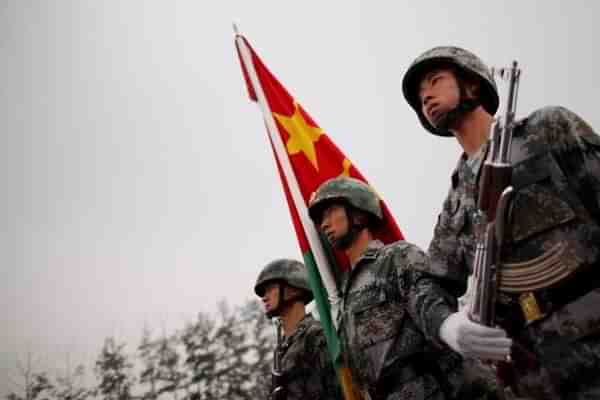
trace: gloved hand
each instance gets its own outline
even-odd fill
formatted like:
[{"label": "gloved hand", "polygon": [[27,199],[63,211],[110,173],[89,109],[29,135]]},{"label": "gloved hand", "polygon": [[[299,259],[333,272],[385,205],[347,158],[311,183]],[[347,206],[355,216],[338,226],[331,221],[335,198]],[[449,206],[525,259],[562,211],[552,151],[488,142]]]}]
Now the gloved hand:
[{"label": "gloved hand", "polygon": [[441,324],[439,331],[439,337],[443,341],[455,351],[464,356],[486,360],[506,360],[510,353],[512,342],[503,329],[499,328],[492,328],[473,322],[468,317],[466,308],[452,314]]}]

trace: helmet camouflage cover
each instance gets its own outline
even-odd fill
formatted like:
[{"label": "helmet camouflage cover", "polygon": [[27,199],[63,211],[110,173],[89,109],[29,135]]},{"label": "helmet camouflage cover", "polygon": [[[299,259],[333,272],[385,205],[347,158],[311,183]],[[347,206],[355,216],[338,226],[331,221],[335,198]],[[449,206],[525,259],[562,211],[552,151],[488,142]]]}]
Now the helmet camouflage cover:
[{"label": "helmet camouflage cover", "polygon": [[255,284],[254,291],[258,296],[262,297],[265,291],[264,287],[266,283],[273,281],[281,281],[292,287],[298,288],[303,290],[307,293],[304,297],[304,304],[309,303],[313,298],[312,291],[309,284],[307,270],[303,263],[290,259],[277,259],[266,265],[260,273]]},{"label": "helmet camouflage cover", "polygon": [[383,215],[379,197],[369,185],[357,179],[348,177],[337,177],[328,180],[321,184],[317,190],[312,195],[309,202],[309,213],[312,220],[317,224],[325,207],[333,201],[339,201],[344,202],[359,210],[366,212],[382,221]]},{"label": "helmet camouflage cover", "polygon": [[442,131],[438,130],[429,123],[423,114],[421,108],[421,102],[418,95],[418,90],[420,81],[424,74],[439,66],[447,65],[449,64],[458,68],[468,75],[476,77],[481,83],[479,102],[489,114],[494,115],[498,109],[499,103],[499,99],[497,87],[490,69],[485,65],[481,59],[474,54],[462,48],[451,46],[441,46],[430,49],[415,59],[406,72],[403,78],[402,86],[404,97],[411,106],[417,113],[421,123],[428,131],[437,135],[446,136],[452,136],[446,131]]}]

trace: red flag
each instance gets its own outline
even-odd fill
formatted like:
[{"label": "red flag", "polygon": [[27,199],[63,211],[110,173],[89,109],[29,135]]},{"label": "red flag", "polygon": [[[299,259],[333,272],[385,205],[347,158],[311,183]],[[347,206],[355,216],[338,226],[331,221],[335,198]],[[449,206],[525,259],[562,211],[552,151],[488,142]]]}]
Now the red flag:
[{"label": "red flag", "polygon": [[[357,400],[362,397],[355,388],[350,371],[341,358],[339,342],[331,314],[335,313],[339,300],[336,284],[329,267],[329,262],[316,228],[309,217],[307,207],[310,196],[324,180],[342,175],[350,176],[367,182],[348,158],[344,156],[327,135],[269,71],[250,46],[244,37],[237,35],[236,44],[250,98],[259,103],[263,113],[270,141],[302,254],[308,271],[310,283],[327,341],[329,351],[337,371],[345,400]],[[386,205],[381,202],[384,213],[384,226],[379,237],[384,243],[389,243],[402,239],[402,235]],[[348,261],[344,254],[340,252],[336,254],[338,266],[347,267]]]},{"label": "red flag", "polygon": [[[352,162],[339,149],[296,100],[289,93],[285,88],[273,75],[263,63],[245,38],[241,37],[251,54],[253,66],[277,128],[285,147],[304,202],[305,208],[311,195],[326,179],[344,175],[359,179],[364,182],[369,183]],[[295,204],[290,194],[288,184],[281,170],[278,159],[278,167],[300,246],[303,253],[309,250],[308,242],[296,208],[300,205]],[[404,238],[386,204],[381,202],[384,215],[384,225],[377,237],[385,243],[391,243]],[[236,43],[249,95],[253,101],[257,101],[256,91],[249,77],[247,69],[241,57],[239,45]],[[343,269],[347,268],[348,262],[342,252],[338,252],[336,256],[339,266]],[[275,154],[276,160],[279,155]]]}]

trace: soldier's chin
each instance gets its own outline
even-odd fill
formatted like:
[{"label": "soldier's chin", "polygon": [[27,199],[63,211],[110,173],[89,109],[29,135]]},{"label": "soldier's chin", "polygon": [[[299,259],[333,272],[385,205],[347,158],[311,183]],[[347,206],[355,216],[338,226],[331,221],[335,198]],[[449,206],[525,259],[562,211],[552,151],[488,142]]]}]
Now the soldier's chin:
[{"label": "soldier's chin", "polygon": [[265,314],[268,318],[273,318],[278,316],[278,313],[276,309],[270,309],[266,311]]},{"label": "soldier's chin", "polygon": [[431,121],[429,121],[432,126],[436,129],[446,129],[447,127],[448,122],[447,113],[440,113],[436,118]]},{"label": "soldier's chin", "polygon": [[460,110],[453,110],[448,112],[442,113],[431,123],[433,127],[437,130],[441,131],[450,132],[458,126],[464,115]]},{"label": "soldier's chin", "polygon": [[329,236],[326,237],[328,243],[332,246],[335,247],[335,243],[336,241],[335,237]]}]

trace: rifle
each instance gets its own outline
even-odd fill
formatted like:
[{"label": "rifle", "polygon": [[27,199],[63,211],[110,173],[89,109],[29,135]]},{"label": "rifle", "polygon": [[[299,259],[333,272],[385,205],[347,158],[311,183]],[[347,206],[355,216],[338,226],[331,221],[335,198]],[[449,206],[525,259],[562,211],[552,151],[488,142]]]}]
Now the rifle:
[{"label": "rifle", "polygon": [[286,393],[284,385],[284,374],[281,368],[281,356],[282,358],[281,350],[283,339],[283,331],[281,319],[277,318],[275,319],[276,331],[276,346],[274,350],[273,365],[271,373],[272,377],[272,388],[269,396],[269,400],[285,400],[286,396]]},{"label": "rifle", "polygon": [[[496,302],[499,288],[515,294],[522,289],[533,287],[527,284],[526,280],[519,277],[514,281],[519,284],[513,287],[505,282],[507,278],[502,275],[518,265],[501,264],[500,257],[505,236],[505,227],[514,190],[511,185],[513,168],[510,162],[510,151],[515,121],[516,101],[521,70],[518,67],[517,62],[513,61],[512,66],[492,72],[501,78],[508,80],[508,91],[504,115],[496,120],[492,127],[490,152],[483,165],[481,178],[476,216],[484,227],[482,235],[476,245],[473,272],[469,279],[467,292],[458,302],[463,306],[468,303],[470,307],[468,314],[471,320],[480,324],[491,327],[496,326]],[[536,356],[519,343],[514,340],[511,353],[506,360],[494,363],[497,376],[506,393],[511,393],[513,389],[517,389],[519,377],[526,371],[539,368],[539,364]],[[527,322],[532,321],[542,316],[538,311],[525,315]],[[530,292],[525,292],[518,298],[525,313],[527,296]],[[544,257],[551,259],[555,256],[556,250],[550,250]]]},{"label": "rifle", "polygon": [[517,94],[521,71],[514,60],[511,67],[495,71],[500,78],[509,80],[505,115],[496,120],[492,128],[490,153],[483,165],[479,191],[476,219],[485,227],[481,239],[477,241],[473,272],[469,279],[467,292],[458,302],[462,306],[470,302],[469,316],[472,321],[488,326],[495,326],[495,308],[498,289],[507,294],[518,295],[518,300],[526,325],[545,317],[536,300],[534,291],[548,287],[564,279],[571,271],[562,265],[560,261],[565,249],[564,243],[557,243],[541,255],[523,262],[501,263],[500,259],[513,191],[511,184],[513,167],[510,163],[510,152],[514,128]]},{"label": "rifle", "polygon": [[473,272],[469,280],[469,288],[467,297],[470,297],[471,305],[469,312],[469,316],[472,321],[488,326],[495,326],[495,311],[498,286],[498,279],[501,251],[503,243],[508,210],[513,193],[513,189],[511,185],[512,175],[512,166],[510,162],[510,150],[515,122],[516,99],[520,75],[516,60],[511,67],[498,70],[498,76],[509,79],[505,115],[497,119],[492,127],[490,152],[483,166],[479,191],[477,216],[485,228],[481,239],[477,242],[474,263]]}]

